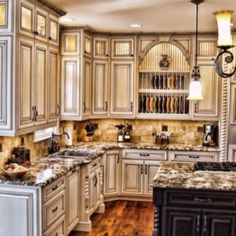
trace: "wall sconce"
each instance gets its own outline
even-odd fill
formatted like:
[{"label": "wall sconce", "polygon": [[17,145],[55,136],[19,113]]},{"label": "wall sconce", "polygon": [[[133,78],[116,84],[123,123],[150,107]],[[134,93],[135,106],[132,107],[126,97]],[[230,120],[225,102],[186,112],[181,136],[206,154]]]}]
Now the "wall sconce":
[{"label": "wall sconce", "polygon": [[217,57],[215,61],[215,69],[218,75],[222,77],[223,78],[228,78],[232,76],[236,71],[236,67],[234,67],[232,71],[228,72],[227,69],[228,68],[224,69],[223,63],[227,63],[225,65],[232,63],[234,59],[233,53],[228,50],[234,46],[232,42],[231,27],[231,18],[233,11],[229,10],[225,10],[227,11],[220,11],[213,13],[215,16],[217,21],[218,29],[218,38],[217,47],[221,50]]}]

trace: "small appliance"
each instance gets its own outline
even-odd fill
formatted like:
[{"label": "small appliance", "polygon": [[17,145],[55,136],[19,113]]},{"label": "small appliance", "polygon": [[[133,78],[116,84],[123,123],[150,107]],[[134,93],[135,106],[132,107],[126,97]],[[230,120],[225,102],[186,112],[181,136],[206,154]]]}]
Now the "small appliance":
[{"label": "small appliance", "polygon": [[24,147],[14,147],[12,150],[12,156],[16,157],[15,158],[15,161],[16,163],[26,165],[30,163],[30,150]]},{"label": "small appliance", "polygon": [[204,124],[204,131],[203,142],[203,146],[211,146],[213,147],[217,145],[217,137],[218,129],[217,125],[213,124]]}]

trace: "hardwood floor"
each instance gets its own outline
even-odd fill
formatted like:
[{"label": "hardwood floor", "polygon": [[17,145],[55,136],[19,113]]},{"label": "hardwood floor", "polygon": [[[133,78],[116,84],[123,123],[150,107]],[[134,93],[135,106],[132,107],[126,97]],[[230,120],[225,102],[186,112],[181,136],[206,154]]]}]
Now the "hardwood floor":
[{"label": "hardwood floor", "polygon": [[106,206],[106,210],[104,214],[95,214],[91,217],[92,223],[92,230],[90,233],[78,232],[71,232],[70,236],[152,236],[153,218],[153,206],[151,202],[142,202],[120,201],[114,201],[105,204]]}]

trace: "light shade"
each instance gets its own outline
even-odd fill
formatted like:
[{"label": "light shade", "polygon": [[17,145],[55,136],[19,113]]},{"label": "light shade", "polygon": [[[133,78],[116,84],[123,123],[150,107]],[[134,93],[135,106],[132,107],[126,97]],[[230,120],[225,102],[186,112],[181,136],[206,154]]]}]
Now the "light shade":
[{"label": "light shade", "polygon": [[229,10],[224,10],[226,11],[220,11],[213,13],[216,17],[217,22],[218,26],[218,43],[217,41],[218,46],[231,46],[232,44],[231,26],[231,18],[233,11]]},{"label": "light shade", "polygon": [[190,85],[189,92],[189,96],[186,98],[189,100],[201,100],[203,99],[201,85],[200,80],[191,80]]}]

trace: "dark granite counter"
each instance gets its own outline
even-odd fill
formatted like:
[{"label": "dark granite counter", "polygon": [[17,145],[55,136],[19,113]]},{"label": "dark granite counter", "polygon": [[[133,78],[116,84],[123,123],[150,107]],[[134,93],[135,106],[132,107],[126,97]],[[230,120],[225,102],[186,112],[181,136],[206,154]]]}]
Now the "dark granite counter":
[{"label": "dark granite counter", "polygon": [[160,167],[154,179],[153,184],[154,187],[169,188],[192,189],[222,190],[227,191],[236,191],[236,180],[235,163],[185,163],[165,162],[161,162]]}]

